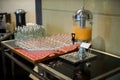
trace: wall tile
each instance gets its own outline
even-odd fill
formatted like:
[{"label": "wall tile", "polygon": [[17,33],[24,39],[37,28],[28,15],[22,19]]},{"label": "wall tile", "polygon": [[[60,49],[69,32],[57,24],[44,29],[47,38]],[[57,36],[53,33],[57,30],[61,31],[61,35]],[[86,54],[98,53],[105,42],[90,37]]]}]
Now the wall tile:
[{"label": "wall tile", "polygon": [[[93,33],[92,35],[93,47],[98,49],[103,50],[110,53],[120,55],[120,48],[119,50],[120,44],[120,39],[119,34],[120,26],[119,28],[120,22],[119,24],[120,18],[120,4],[119,6],[120,0],[85,0],[85,9],[89,9],[93,14]],[[44,0],[42,1],[43,13],[43,20],[44,26],[45,24],[48,30],[48,33],[52,34],[62,32],[72,32],[73,23],[72,22],[72,16],[76,10],[81,9],[81,8],[83,5],[82,0]]]}]

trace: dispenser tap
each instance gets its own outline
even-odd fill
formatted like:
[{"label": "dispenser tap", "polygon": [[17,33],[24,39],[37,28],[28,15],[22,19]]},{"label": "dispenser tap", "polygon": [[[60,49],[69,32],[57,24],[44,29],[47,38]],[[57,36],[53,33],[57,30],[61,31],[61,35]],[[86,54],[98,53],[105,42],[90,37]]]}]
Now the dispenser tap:
[{"label": "dispenser tap", "polygon": [[71,33],[72,39],[71,39],[74,46],[75,40],[75,33]]}]

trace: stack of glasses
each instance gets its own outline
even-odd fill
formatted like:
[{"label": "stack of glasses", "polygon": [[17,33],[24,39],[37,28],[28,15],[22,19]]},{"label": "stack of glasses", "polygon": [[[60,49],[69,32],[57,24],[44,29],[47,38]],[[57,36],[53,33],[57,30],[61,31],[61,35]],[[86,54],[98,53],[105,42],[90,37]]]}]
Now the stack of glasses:
[{"label": "stack of glasses", "polygon": [[20,44],[20,42],[24,42],[28,40],[35,39],[41,37],[45,37],[47,34],[45,29],[44,26],[40,25],[28,25],[24,26],[20,27],[22,26],[18,26],[15,30],[14,34],[15,40],[16,45],[19,46]]},{"label": "stack of glasses", "polygon": [[33,38],[44,37],[46,36],[46,32],[45,28],[41,25],[26,25],[28,26],[25,26],[21,27],[19,25],[17,29],[15,29],[15,34],[14,32],[15,38],[15,40],[18,41],[22,41],[20,40],[25,41]]},{"label": "stack of glasses", "polygon": [[19,47],[29,51],[33,51],[46,50],[55,50],[65,46],[70,46],[71,44],[71,34],[69,33],[64,33],[64,34],[62,33],[50,36],[47,36],[46,30],[43,26],[39,25],[26,25],[28,26],[19,27],[16,29],[15,36],[15,44]]}]

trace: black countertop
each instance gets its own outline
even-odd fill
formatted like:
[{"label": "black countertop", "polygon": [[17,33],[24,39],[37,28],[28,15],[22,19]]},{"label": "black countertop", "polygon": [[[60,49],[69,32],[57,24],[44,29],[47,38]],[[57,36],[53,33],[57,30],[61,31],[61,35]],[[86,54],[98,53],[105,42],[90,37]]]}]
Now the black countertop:
[{"label": "black countertop", "polygon": [[[104,80],[106,78],[111,76],[115,73],[119,71],[120,74],[120,58],[116,58],[112,56],[105,54],[104,54],[97,52],[93,51],[92,53],[96,54],[97,56],[96,61],[95,59],[92,63],[91,61],[90,73],[91,71],[91,78],[95,78],[96,80],[95,76],[96,77],[103,75],[103,76],[100,78]],[[115,68],[116,70],[118,67],[118,70],[114,72]],[[108,73],[111,71],[113,71],[113,73]],[[108,54],[110,54],[109,52]],[[106,75],[107,74],[109,75]],[[119,78],[120,80],[120,77]]]},{"label": "black countertop", "polygon": [[[114,79],[116,80],[120,80],[120,75],[119,77],[120,71],[120,59],[119,57],[115,57],[111,55],[108,55],[111,53],[102,52],[101,50],[100,53],[98,49],[98,51],[91,50],[93,51],[91,53],[95,54],[97,56],[94,60],[86,62],[90,64],[90,65],[86,67],[86,66],[83,66],[84,67],[87,73],[81,73],[79,74],[79,69],[78,71],[79,67],[81,67],[82,65],[81,64],[77,66],[69,63],[69,62],[66,61],[60,58],[55,58],[57,59],[49,60],[42,63],[48,66],[49,67],[50,67],[55,70],[73,79],[74,80],[92,80],[90,79],[95,80],[111,80],[111,77],[114,80]],[[75,74],[80,77],[81,75],[80,74],[84,74],[81,76],[86,76],[85,77],[78,79],[73,77],[77,76]],[[84,64],[86,65],[86,63]],[[54,79],[53,77],[52,79]],[[104,54],[105,53],[107,54]],[[58,65],[59,64],[61,65]],[[59,66],[56,66],[57,65]]]}]

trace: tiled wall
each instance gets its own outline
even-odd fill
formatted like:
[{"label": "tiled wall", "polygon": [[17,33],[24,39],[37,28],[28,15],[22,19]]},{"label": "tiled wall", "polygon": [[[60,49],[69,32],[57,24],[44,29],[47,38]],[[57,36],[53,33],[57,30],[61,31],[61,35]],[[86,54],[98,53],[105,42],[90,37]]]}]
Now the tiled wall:
[{"label": "tiled wall", "polygon": [[[103,50],[107,52],[109,52],[113,54],[116,54],[120,56],[120,0],[85,0],[85,9],[91,10],[93,14],[93,33],[92,35],[93,47],[97,49]],[[73,24],[72,17],[75,11],[79,9],[83,6],[83,0],[42,0],[42,11],[43,25],[45,25],[49,34],[59,33],[64,32],[72,32]]]},{"label": "tiled wall", "polygon": [[[93,43],[93,47],[102,50],[104,50],[111,53],[115,54],[120,55],[120,38],[119,34],[120,26],[120,0],[85,0],[85,9],[91,10],[93,14],[93,31],[92,37]],[[73,24],[72,17],[75,11],[79,9],[83,6],[83,0],[42,0],[42,9],[43,26],[44,24],[47,28],[49,34],[65,32],[72,32]],[[11,1],[5,0],[0,0],[0,12],[6,12],[6,11],[12,14],[12,22],[15,22],[15,17],[14,13],[16,9],[20,9],[21,8],[27,11],[26,16],[27,22],[31,22],[35,23],[36,22],[35,17],[35,0],[9,0]]]}]

